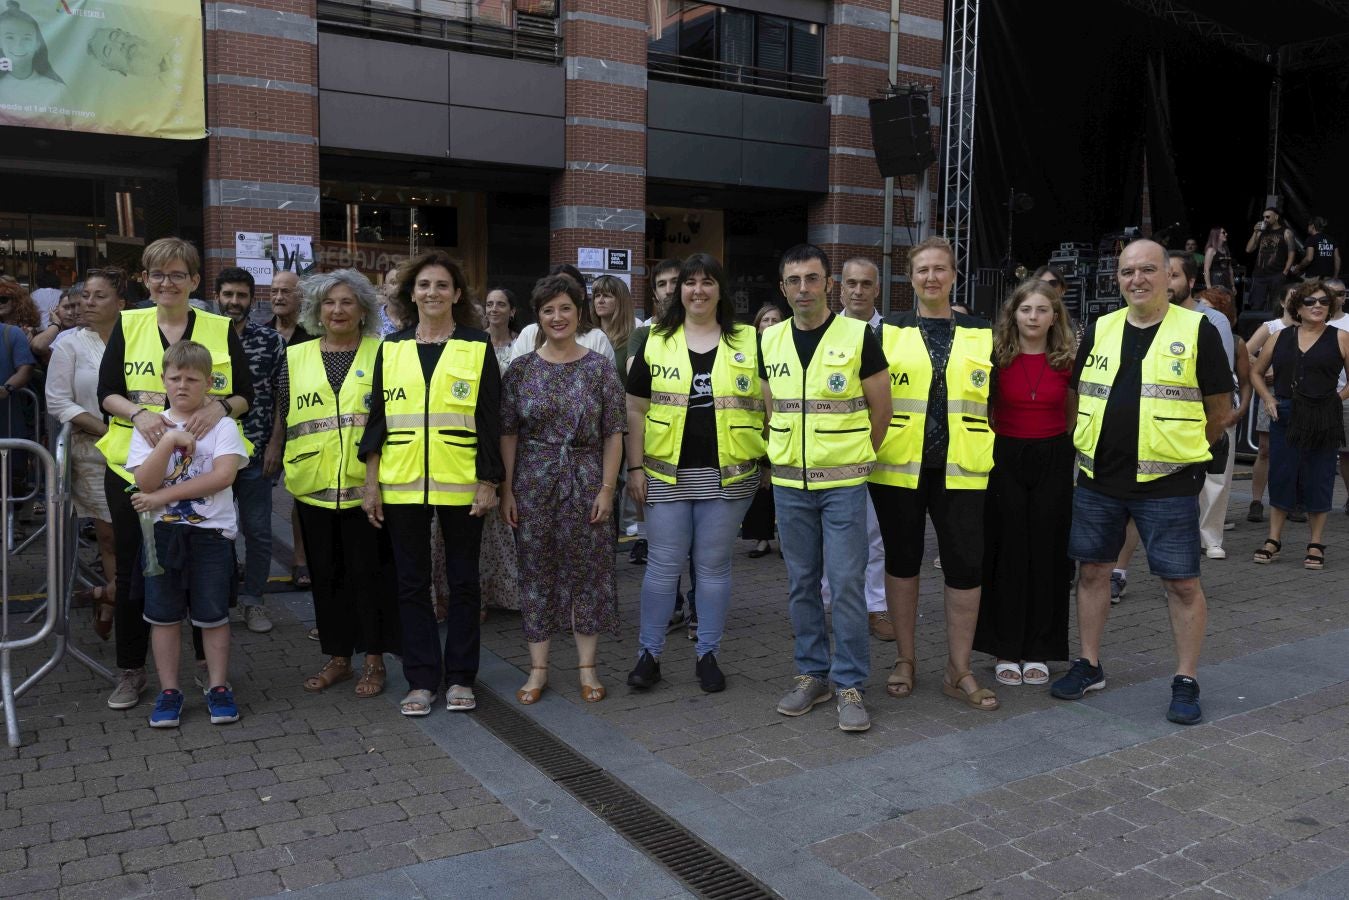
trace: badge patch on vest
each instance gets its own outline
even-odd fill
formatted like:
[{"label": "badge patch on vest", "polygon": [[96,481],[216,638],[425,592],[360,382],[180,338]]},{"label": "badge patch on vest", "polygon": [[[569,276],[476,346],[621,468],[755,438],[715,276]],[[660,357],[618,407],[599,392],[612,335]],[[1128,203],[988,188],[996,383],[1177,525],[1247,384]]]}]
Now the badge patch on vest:
[{"label": "badge patch on vest", "polygon": [[[1184,375],[1184,363],[1180,360],[1176,360],[1171,363],[1171,371],[1178,377]],[[1173,348],[1177,345],[1172,344]]]},{"label": "badge patch on vest", "polygon": [[971,384],[977,389],[983,389],[989,377],[985,371],[976,369],[971,373],[970,378]]},{"label": "badge patch on vest", "polygon": [[213,371],[211,376],[212,390],[217,392],[225,390],[228,383],[227,377],[223,372]]},{"label": "badge patch on vest", "polygon": [[364,408],[368,411],[371,406],[372,396],[372,392],[366,392],[363,398],[363,402]]},{"label": "badge patch on vest", "polygon": [[1186,347],[1184,343],[1177,341],[1170,344],[1170,353],[1177,356],[1182,354],[1186,351]]},{"label": "badge patch on vest", "polygon": [[454,397],[460,400],[464,400],[470,395],[471,391],[470,385],[466,381],[458,380],[453,383],[451,390]]},{"label": "badge patch on vest", "polygon": [[745,360],[745,355],[740,352],[736,352],[733,357],[735,362],[743,363]]},{"label": "badge patch on vest", "polygon": [[750,381],[747,375],[737,375],[735,383],[738,391],[747,392],[750,386]]},{"label": "badge patch on vest", "polygon": [[841,373],[834,372],[827,378],[827,386],[830,391],[837,394],[843,393],[847,386],[847,377]]}]

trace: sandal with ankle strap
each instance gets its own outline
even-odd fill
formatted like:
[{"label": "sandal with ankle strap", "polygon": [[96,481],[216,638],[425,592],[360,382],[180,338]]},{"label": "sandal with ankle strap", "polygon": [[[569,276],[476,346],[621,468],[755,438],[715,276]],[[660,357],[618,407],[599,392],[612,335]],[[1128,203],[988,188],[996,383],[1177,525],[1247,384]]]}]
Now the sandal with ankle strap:
[{"label": "sandal with ankle strap", "polygon": [[[892,671],[886,680],[886,690],[887,694],[898,699],[908,698],[911,694],[915,685],[916,671],[913,660],[899,656]],[[906,677],[899,672],[901,666],[909,666],[909,673]]]},{"label": "sandal with ankle strap", "polygon": [[[531,705],[537,702],[546,687],[546,680],[545,683],[536,688],[522,688],[516,691],[517,701],[523,705]],[[548,671],[547,667],[537,667],[531,666],[531,672],[538,671]]]},{"label": "sandal with ankle strap", "polygon": [[363,668],[360,676],[355,687],[355,696],[362,699],[376,696],[382,693],[385,687],[386,669],[383,664],[371,664],[367,663]]},{"label": "sandal with ankle strap", "polygon": [[[583,682],[580,683],[580,693],[583,700],[589,703],[594,703],[602,701],[607,695],[606,688],[602,685],[595,687],[588,686]],[[577,665],[577,671],[589,669],[593,670],[597,667],[593,665]]]},{"label": "sandal with ankle strap", "polygon": [[400,710],[403,715],[409,717],[423,717],[429,715],[435,699],[435,692],[423,689],[414,689],[409,691],[400,704]]},{"label": "sandal with ankle strap", "polygon": [[[1319,543],[1308,543],[1307,550],[1303,564],[1305,569],[1312,570],[1323,570],[1325,562],[1325,555],[1326,545]],[[1313,550],[1320,551],[1318,555],[1312,555]]]},{"label": "sandal with ankle strap", "polygon": [[354,675],[349,659],[338,657],[331,657],[316,674],[304,680],[303,687],[307,692],[318,693],[337,683],[350,679]]},{"label": "sandal with ankle strap", "polygon": [[1254,552],[1253,558],[1253,562],[1257,564],[1269,564],[1276,560],[1281,549],[1281,542],[1267,537],[1261,547]]},{"label": "sandal with ankle strap", "polygon": [[[958,685],[967,677],[973,677],[972,671],[965,671],[956,677],[954,684],[948,683],[943,679],[942,691],[946,696],[960,700],[972,708],[982,711],[995,711],[1000,705],[993,691],[987,688],[979,687],[972,691],[966,691]],[[986,699],[993,699],[992,705],[986,705],[982,702]]]}]

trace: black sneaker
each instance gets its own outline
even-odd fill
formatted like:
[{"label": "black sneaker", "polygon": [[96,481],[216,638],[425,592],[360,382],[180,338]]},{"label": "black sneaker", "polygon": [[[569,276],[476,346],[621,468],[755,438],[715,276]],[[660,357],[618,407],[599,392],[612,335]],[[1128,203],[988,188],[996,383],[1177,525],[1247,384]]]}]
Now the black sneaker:
[{"label": "black sneaker", "polygon": [[1296,523],[1306,523],[1308,520],[1306,509],[1299,503],[1293,510],[1287,513],[1287,520]]},{"label": "black sneaker", "polygon": [[1199,701],[1200,688],[1196,680],[1188,676],[1176,675],[1171,685],[1172,697],[1166,718],[1175,724],[1190,725],[1199,723],[1203,717]]},{"label": "black sneaker", "polygon": [[1051,695],[1057,698],[1068,700],[1079,700],[1088,692],[1103,689],[1106,685],[1103,667],[1099,665],[1093,666],[1084,658],[1078,658],[1073,661],[1069,671],[1051,685]]},{"label": "black sneaker", "polygon": [[650,689],[662,679],[659,662],[649,651],[643,650],[635,667],[627,677],[627,685],[642,690]]},{"label": "black sneaker", "polygon": [[1250,504],[1247,516],[1247,522],[1259,523],[1263,521],[1263,517],[1264,507],[1262,502],[1255,501]]},{"label": "black sneaker", "polygon": [[638,538],[633,544],[629,554],[629,563],[636,565],[642,565],[647,562],[648,550],[648,541],[643,538]]},{"label": "black sneaker", "polygon": [[725,689],[726,683],[725,678],[719,667],[714,654],[710,652],[697,659],[695,672],[703,691],[709,693],[719,692]]}]

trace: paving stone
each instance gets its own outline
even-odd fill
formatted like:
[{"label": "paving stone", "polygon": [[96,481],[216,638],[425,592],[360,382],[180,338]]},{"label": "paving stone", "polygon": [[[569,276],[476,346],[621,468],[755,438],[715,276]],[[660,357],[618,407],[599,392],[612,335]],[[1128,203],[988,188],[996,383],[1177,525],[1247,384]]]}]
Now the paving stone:
[{"label": "paving stone", "polygon": [[1111,874],[1105,868],[1079,856],[1072,856],[1056,860],[1031,870],[1029,874],[1036,879],[1062,891],[1071,891],[1097,884],[1108,878]]},{"label": "paving stone", "polygon": [[166,827],[157,825],[143,828],[129,829],[91,837],[85,841],[89,855],[96,856],[108,853],[121,853],[133,850],[161,846],[171,841]]},{"label": "paving stone", "polygon": [[377,853],[361,852],[336,858],[334,862],[345,880],[365,875],[413,864],[420,860],[410,847],[402,845],[394,845],[382,848]]},{"label": "paving stone", "polygon": [[537,835],[526,826],[517,820],[479,825],[475,830],[489,841],[493,847],[501,846],[533,839]]},{"label": "paving stone", "polygon": [[150,879],[145,873],[135,873],[77,885],[63,886],[60,892],[61,900],[119,900],[142,897],[151,891]]},{"label": "paving stone", "polygon": [[[60,868],[58,883],[65,885],[71,885],[112,878],[124,874],[120,856],[115,852],[64,863]],[[8,895],[1,891],[1,895]]]},{"label": "paving stone", "polygon": [[307,863],[320,860],[328,860],[365,850],[371,846],[359,833],[350,831],[329,834],[325,836],[302,840],[286,845],[284,849],[294,863]]},{"label": "paving stone", "polygon": [[445,858],[468,852],[489,849],[491,845],[487,838],[475,830],[449,832],[417,838],[408,845],[419,860],[426,861]]},{"label": "paving stone", "polygon": [[292,864],[294,860],[284,847],[264,847],[259,849],[248,850],[232,854],[228,857],[222,856],[214,857],[228,863],[231,869],[241,875],[246,875],[258,872],[275,870]]},{"label": "paving stone", "polygon": [[276,874],[281,880],[286,890],[295,891],[318,885],[331,883],[339,880],[343,877],[333,862],[325,859],[301,863],[276,870]]},{"label": "paving stone", "polygon": [[200,859],[204,854],[204,847],[201,840],[193,840],[131,850],[122,854],[123,867],[129,872],[154,870],[169,865],[188,862]]},{"label": "paving stone", "polygon": [[292,843],[334,833],[337,829],[334,822],[327,816],[320,815],[260,826],[256,830],[259,839],[265,847]]},{"label": "paving stone", "polygon": [[177,888],[195,888],[208,883],[232,879],[237,873],[230,859],[225,857],[216,857],[208,859],[199,859],[188,862],[179,863],[152,870],[149,874],[152,890],[156,893]]}]

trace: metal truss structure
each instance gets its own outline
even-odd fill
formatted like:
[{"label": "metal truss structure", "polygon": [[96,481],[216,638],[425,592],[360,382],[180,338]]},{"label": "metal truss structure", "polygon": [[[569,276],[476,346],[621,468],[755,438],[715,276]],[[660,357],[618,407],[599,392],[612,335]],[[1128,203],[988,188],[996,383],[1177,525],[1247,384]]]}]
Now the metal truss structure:
[{"label": "metal truss structure", "polygon": [[1216,21],[1193,11],[1171,0],[1116,0],[1121,4],[1145,13],[1151,16],[1171,23],[1193,33],[1202,38],[1220,44],[1258,62],[1265,63],[1270,62],[1272,51],[1270,47]]},{"label": "metal truss structure", "polygon": [[944,130],[944,221],[943,234],[955,250],[956,280],[952,302],[967,301],[973,296],[972,265],[972,204],[979,0],[950,0],[948,12],[948,55],[945,75]]}]

